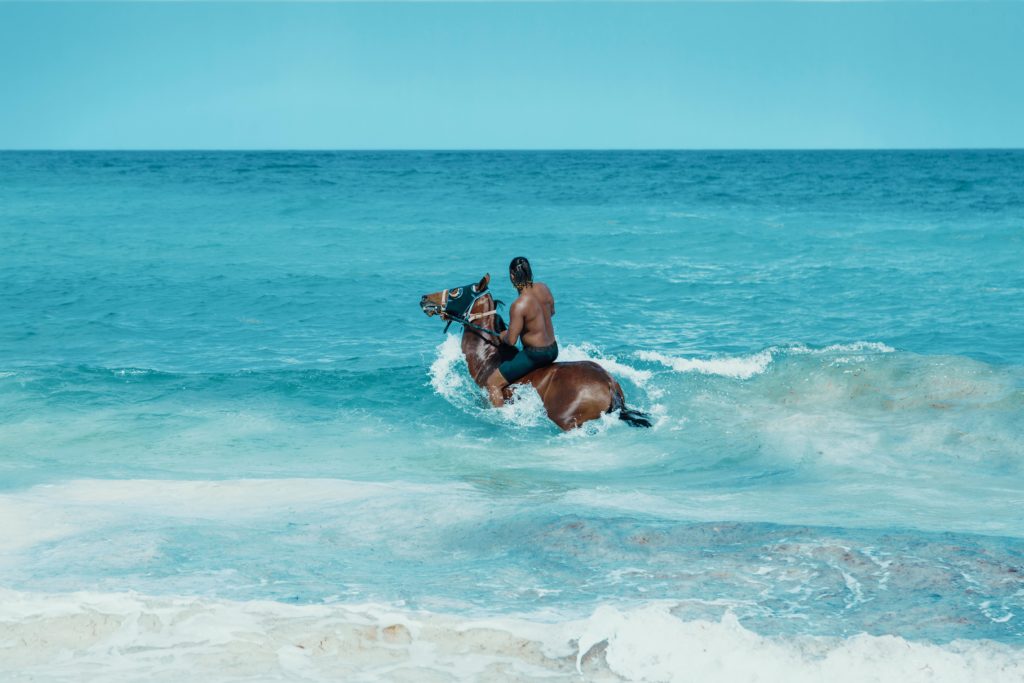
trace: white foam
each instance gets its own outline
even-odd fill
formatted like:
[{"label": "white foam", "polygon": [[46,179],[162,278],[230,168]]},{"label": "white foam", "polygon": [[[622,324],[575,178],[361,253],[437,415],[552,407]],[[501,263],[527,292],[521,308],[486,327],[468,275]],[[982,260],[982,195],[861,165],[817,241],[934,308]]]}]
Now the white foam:
[{"label": "white foam", "polygon": [[469,403],[472,396],[479,395],[481,391],[470,378],[461,346],[460,337],[453,335],[446,335],[444,340],[437,348],[437,355],[430,368],[430,384],[438,394],[455,405],[465,408]]},{"label": "white foam", "polygon": [[[609,412],[603,414],[597,419],[585,423],[579,427],[559,435],[558,440],[562,443],[582,438],[588,438],[602,434],[611,429],[616,429],[621,427],[625,427],[624,423],[620,420],[617,412]],[[601,459],[594,459],[591,453],[592,462],[596,465],[601,465]],[[631,462],[636,463],[637,461],[635,452],[630,454],[633,458]]]},{"label": "white foam", "polygon": [[864,354],[873,353],[895,353],[896,349],[881,342],[859,341],[846,344],[835,344],[819,349],[814,349],[804,346],[794,346],[787,350],[792,353],[830,354],[845,353],[860,353]]},{"label": "white foam", "polygon": [[159,374],[159,372],[155,370],[142,368],[122,368],[110,370],[114,375],[120,377],[138,377]]},{"label": "white foam", "polygon": [[577,345],[569,343],[559,349],[559,361],[578,361],[589,360],[597,363],[613,375],[626,378],[639,387],[646,389],[650,395],[651,389],[646,386],[654,374],[648,370],[638,369],[621,362],[614,356],[605,354],[592,344],[586,343]]},{"label": "white foam", "polygon": [[742,379],[747,379],[765,371],[773,359],[774,350],[767,349],[758,353],[746,356],[713,358],[709,359],[678,357],[669,356],[656,351],[640,351],[635,354],[637,358],[651,362],[656,362],[677,372],[695,372],[703,374]]},{"label": "white foam", "polygon": [[892,353],[896,350],[881,342],[857,341],[849,344],[836,344],[817,349],[801,345],[795,345],[787,347],[769,347],[759,352],[747,355],[714,357],[708,358],[671,356],[657,351],[641,350],[634,354],[638,359],[650,362],[658,363],[676,372],[684,373],[691,372],[745,380],[765,372],[779,354],[801,355],[834,355],[846,353],[866,355],[876,353]]},{"label": "white foam", "polygon": [[858,635],[848,638],[762,636],[745,628],[729,612],[719,621],[683,621],[672,614],[673,603],[654,602],[630,609],[602,604],[586,619],[552,621],[528,616],[487,619],[470,619],[380,605],[288,605],[266,601],[238,602],[192,598],[163,598],[113,593],[37,594],[0,590],[0,673],[37,681],[223,681],[558,680],[704,681],[809,683],[825,680],[835,683],[870,681],[912,683],[929,681],[1005,683],[1024,681],[1024,650],[988,641],[956,641],[943,645],[913,642],[894,636]]},{"label": "white foam", "polygon": [[548,419],[546,410],[541,397],[532,385],[519,385],[514,388],[514,398],[510,401],[505,403],[499,410],[495,411],[504,421],[519,427],[528,427],[546,424]]},{"label": "white foam", "polygon": [[1024,651],[986,641],[956,641],[945,646],[911,642],[895,636],[871,636],[863,634],[849,638],[789,637],[763,637],[744,628],[732,614],[726,614],[720,622],[699,621],[683,622],[672,616],[667,605],[657,604],[627,613],[607,606],[597,609],[579,639],[578,662],[590,647],[607,641],[606,660],[609,669],[629,680],[673,681],[678,680],[713,681],[785,681],[789,683],[876,681],[910,682],[919,681],[1019,681],[1024,674]]}]

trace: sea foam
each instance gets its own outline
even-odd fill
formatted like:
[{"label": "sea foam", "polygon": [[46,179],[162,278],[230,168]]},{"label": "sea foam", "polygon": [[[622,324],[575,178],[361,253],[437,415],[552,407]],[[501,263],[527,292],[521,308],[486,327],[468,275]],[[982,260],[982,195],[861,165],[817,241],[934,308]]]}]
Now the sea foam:
[{"label": "sea foam", "polygon": [[601,604],[588,618],[554,621],[523,615],[491,619],[470,619],[385,605],[322,604],[297,606],[265,601],[242,602],[115,593],[38,594],[4,590],[0,592],[0,673],[37,681],[176,681],[184,678],[211,681],[576,680],[783,682],[967,682],[1016,683],[1024,678],[1024,650],[988,641],[956,641],[943,645],[914,642],[895,636],[814,637],[765,637],[747,629],[729,612],[719,621],[684,621],[673,615],[671,602],[654,602],[629,608]]},{"label": "sea foam", "polygon": [[[854,343],[832,345],[821,348],[813,348],[801,344],[784,347],[773,346],[752,354],[736,356],[723,356],[708,358],[671,356],[657,351],[642,350],[635,353],[635,357],[641,360],[656,363],[680,373],[693,372],[743,380],[748,379],[765,372],[774,360],[781,355],[838,355],[842,354],[863,355],[882,353],[892,353],[896,350],[883,343],[877,342],[859,341]],[[848,357],[836,360],[849,361]]]},{"label": "sea foam", "polygon": [[676,357],[653,351],[639,351],[635,354],[638,359],[646,361],[658,363],[677,372],[695,372],[703,374],[714,375],[739,379],[747,379],[763,372],[773,360],[773,353],[770,349],[747,356],[715,358],[708,359]]}]

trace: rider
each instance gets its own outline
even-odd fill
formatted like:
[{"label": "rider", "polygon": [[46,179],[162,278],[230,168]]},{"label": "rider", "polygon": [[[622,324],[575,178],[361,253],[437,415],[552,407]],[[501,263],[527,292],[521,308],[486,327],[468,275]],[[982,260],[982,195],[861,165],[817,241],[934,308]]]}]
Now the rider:
[{"label": "rider", "polygon": [[545,283],[534,282],[531,266],[526,258],[521,256],[513,259],[509,267],[510,278],[519,295],[510,307],[508,329],[500,334],[500,342],[514,347],[518,339],[522,338],[522,350],[517,349],[514,356],[502,362],[487,380],[487,386],[491,402],[496,408],[503,405],[503,389],[535,369],[552,364],[558,356],[558,350],[551,318],[555,313],[554,298]]}]

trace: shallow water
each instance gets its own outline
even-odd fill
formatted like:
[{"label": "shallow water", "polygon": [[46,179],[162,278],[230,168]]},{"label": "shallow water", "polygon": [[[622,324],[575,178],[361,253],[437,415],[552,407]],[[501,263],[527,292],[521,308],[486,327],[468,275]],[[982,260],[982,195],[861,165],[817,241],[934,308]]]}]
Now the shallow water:
[{"label": "shallow water", "polygon": [[[201,670],[210,678],[332,678],[371,679],[575,676],[577,661],[590,678],[698,676],[811,680],[859,673],[911,681],[924,661],[945,680],[1024,675],[1024,152],[155,153],[0,153],[0,487],[0,642],[8,672],[50,681],[87,675],[129,679]],[[636,431],[611,417],[564,435],[547,422],[535,393],[493,412],[467,376],[456,338],[418,310],[419,295],[491,275],[498,298],[513,299],[504,268],[522,252],[559,300],[555,323],[564,359],[595,358],[621,380],[630,404],[654,415],[656,428]],[[771,672],[734,669],[737,650],[773,663]],[[682,657],[682,641],[731,644]],[[326,634],[334,645],[314,648],[303,640]]]}]

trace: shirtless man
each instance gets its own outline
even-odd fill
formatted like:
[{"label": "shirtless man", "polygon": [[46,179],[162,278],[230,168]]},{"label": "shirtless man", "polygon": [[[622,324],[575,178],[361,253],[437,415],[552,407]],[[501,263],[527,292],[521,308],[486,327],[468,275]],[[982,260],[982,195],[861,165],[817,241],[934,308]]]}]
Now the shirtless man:
[{"label": "shirtless man", "polygon": [[553,363],[557,357],[558,351],[551,318],[555,313],[554,299],[548,287],[540,282],[534,282],[531,266],[525,257],[517,257],[511,261],[509,269],[511,282],[520,294],[510,307],[508,329],[499,336],[502,343],[512,346],[522,337],[522,350],[517,349],[516,355],[500,364],[486,381],[490,399],[495,408],[503,405],[503,390],[509,385],[536,369]]}]

